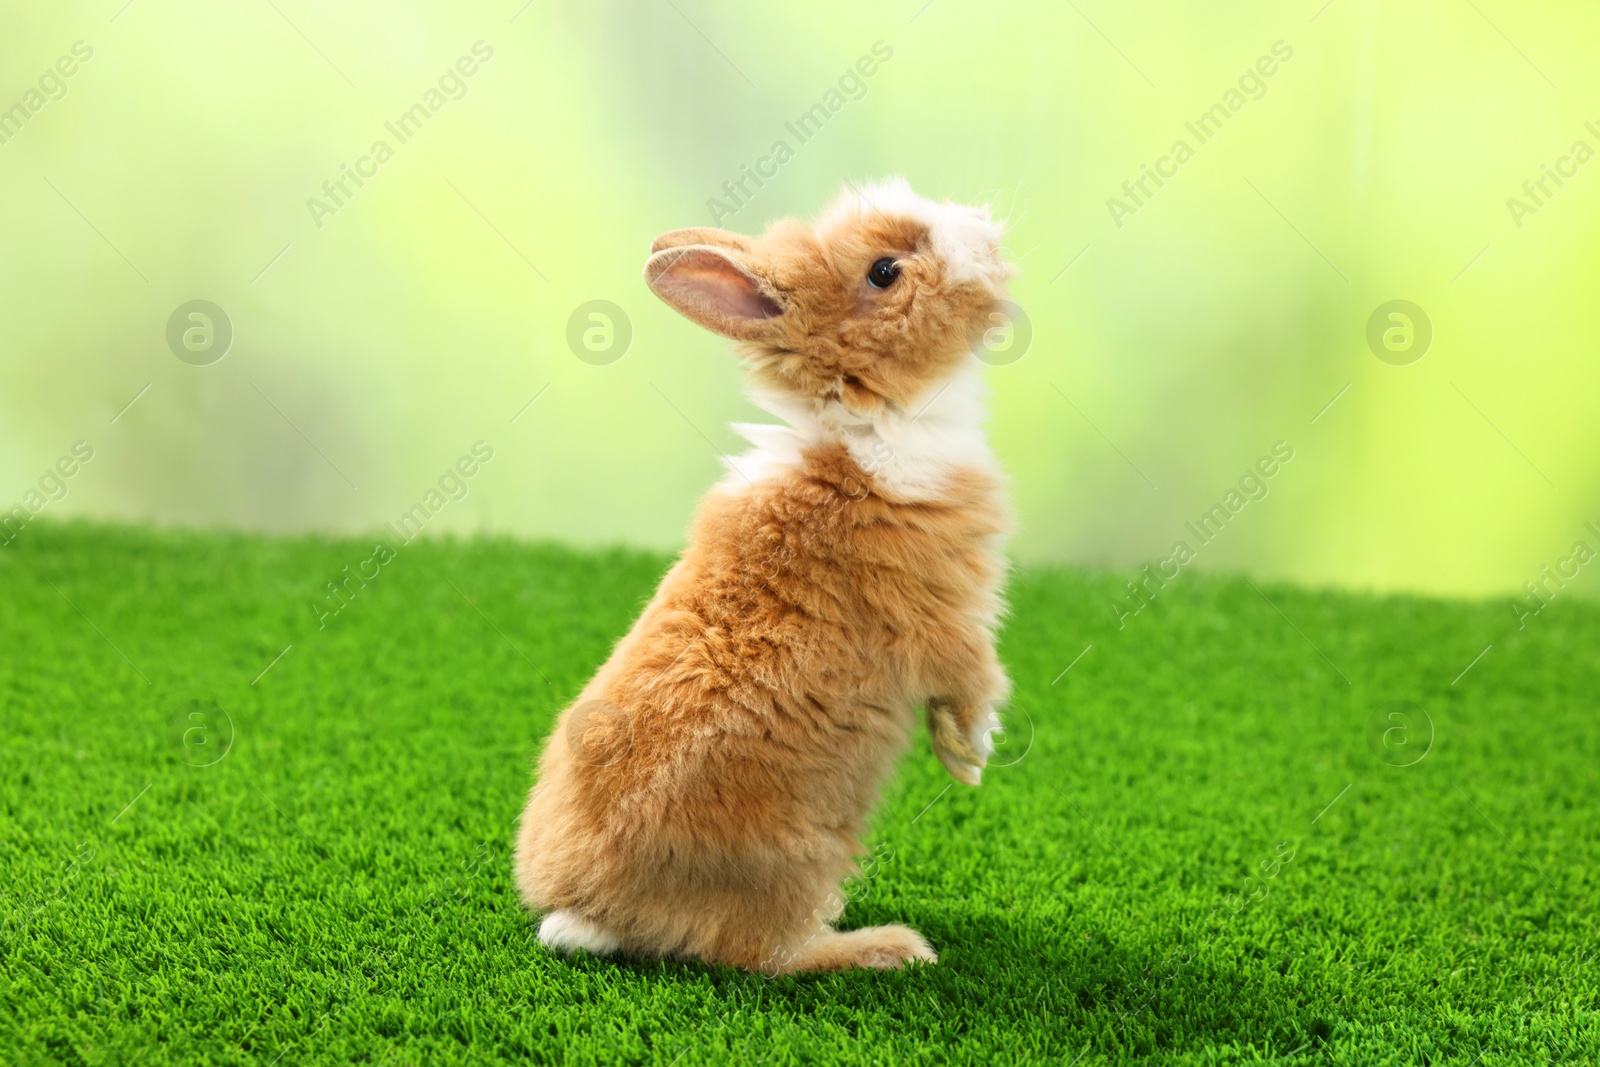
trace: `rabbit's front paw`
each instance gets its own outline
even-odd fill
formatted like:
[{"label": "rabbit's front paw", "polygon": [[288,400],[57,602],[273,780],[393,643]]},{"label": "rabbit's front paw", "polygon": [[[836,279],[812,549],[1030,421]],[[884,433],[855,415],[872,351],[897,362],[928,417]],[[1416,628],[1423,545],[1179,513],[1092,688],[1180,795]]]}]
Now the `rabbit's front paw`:
[{"label": "rabbit's front paw", "polygon": [[993,734],[1003,728],[992,706],[962,710],[947,700],[935,699],[929,701],[927,709],[928,726],[935,753],[952,777],[965,784],[976,786],[981,783],[981,772],[994,748]]}]

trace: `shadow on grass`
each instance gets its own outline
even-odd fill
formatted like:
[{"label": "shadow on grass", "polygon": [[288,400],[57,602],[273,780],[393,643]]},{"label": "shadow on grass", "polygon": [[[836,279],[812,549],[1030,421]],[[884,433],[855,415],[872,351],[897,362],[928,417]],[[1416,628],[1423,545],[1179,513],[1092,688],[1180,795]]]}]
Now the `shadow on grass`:
[{"label": "shadow on grass", "polygon": [[915,923],[942,952],[939,964],[891,972],[850,971],[765,978],[728,968],[681,962],[579,957],[562,963],[596,975],[625,971],[642,985],[701,991],[698,1021],[690,1014],[682,1030],[658,1039],[672,1054],[734,1052],[744,1037],[753,1041],[790,1021],[811,1028],[822,1044],[851,1042],[856,1034],[908,1034],[952,1051],[964,1047],[972,1054],[1012,1044],[1061,1063],[1123,1061],[1217,1048],[1309,1061],[1338,1024],[1302,1004],[1286,982],[1277,990],[1256,969],[1230,968],[1174,945],[1174,953],[1123,949],[1099,937],[1065,940],[1043,923],[989,917],[950,921],[948,916]]}]

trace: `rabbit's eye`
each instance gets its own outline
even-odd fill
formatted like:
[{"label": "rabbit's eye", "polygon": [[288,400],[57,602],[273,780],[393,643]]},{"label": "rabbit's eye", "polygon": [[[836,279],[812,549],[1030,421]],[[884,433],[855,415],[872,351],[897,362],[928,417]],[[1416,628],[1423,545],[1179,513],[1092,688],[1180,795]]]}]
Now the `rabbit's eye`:
[{"label": "rabbit's eye", "polygon": [[897,262],[892,258],[885,257],[874,262],[869,269],[867,276],[868,283],[877,289],[884,289],[890,286],[900,275],[900,268]]}]

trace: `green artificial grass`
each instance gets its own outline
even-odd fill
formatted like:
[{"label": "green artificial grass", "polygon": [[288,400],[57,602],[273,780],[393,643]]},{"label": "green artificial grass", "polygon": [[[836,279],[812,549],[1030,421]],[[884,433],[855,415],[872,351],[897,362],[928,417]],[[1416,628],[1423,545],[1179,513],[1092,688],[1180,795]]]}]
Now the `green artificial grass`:
[{"label": "green artificial grass", "polygon": [[[1025,569],[1016,576],[1002,654],[1018,686],[1011,734],[981,790],[952,786],[919,733],[873,820],[877,864],[852,886],[844,926],[903,920],[926,934],[942,955],[937,967],[767,979],[694,964],[553,958],[540,947],[511,883],[510,848],[533,757],[550,723],[627,628],[668,561],[655,555],[482,541],[411,543],[319,630],[324,585],[373,556],[371,541],[255,537],[34,524],[0,553],[0,857],[0,1062],[89,1064],[788,1063],[1594,1063],[1600,1056],[1596,927],[1600,808],[1600,608],[1564,597],[1519,630],[1507,605],[1326,593],[1185,572],[1119,630],[1108,599],[1123,592],[1121,575]],[[1410,721],[1387,718],[1390,701],[1410,701]]]}]

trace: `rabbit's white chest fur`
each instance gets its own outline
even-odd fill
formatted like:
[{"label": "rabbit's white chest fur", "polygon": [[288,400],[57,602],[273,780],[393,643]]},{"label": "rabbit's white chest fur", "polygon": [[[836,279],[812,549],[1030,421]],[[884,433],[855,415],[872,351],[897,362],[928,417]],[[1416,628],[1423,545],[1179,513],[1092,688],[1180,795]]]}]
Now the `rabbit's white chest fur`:
[{"label": "rabbit's white chest fur", "polygon": [[803,451],[816,444],[841,442],[881,489],[904,500],[938,499],[954,470],[975,468],[991,474],[999,472],[983,428],[987,390],[981,376],[981,363],[971,355],[954,374],[932,388],[905,412],[888,412],[869,418],[850,412],[835,400],[812,407],[778,395],[755,393],[752,401],[788,424],[736,424],[732,427],[755,446],[750,452],[726,459],[731,472],[717,485],[718,490],[731,493],[802,466]]}]

